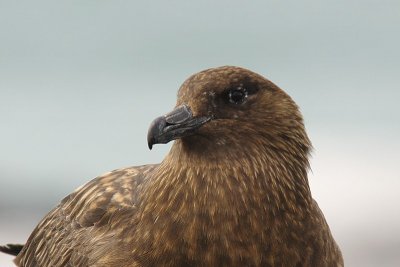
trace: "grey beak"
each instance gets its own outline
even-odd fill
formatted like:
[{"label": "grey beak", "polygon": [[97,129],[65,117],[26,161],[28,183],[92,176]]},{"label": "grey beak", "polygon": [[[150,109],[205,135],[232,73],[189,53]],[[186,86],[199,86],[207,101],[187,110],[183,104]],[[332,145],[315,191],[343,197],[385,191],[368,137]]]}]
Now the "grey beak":
[{"label": "grey beak", "polygon": [[164,144],[176,139],[177,139],[194,134],[196,130],[211,119],[210,117],[202,116],[194,117],[190,109],[187,105],[181,105],[165,115],[157,118],[152,122],[148,131],[147,140],[149,148],[150,150],[154,144]]}]

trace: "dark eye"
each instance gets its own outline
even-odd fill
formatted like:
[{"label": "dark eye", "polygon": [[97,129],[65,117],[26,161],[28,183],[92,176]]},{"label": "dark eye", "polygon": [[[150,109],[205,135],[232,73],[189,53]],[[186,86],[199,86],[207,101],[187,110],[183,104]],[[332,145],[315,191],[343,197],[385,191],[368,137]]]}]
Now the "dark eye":
[{"label": "dark eye", "polygon": [[248,95],[246,90],[240,87],[239,88],[231,89],[228,94],[229,100],[230,103],[237,104],[242,104],[246,99]]}]

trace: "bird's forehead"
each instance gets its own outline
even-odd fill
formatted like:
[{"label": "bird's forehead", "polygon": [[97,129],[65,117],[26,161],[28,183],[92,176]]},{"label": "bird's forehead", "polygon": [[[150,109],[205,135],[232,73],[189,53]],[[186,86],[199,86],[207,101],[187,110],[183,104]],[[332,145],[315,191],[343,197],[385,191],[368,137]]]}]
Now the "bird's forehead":
[{"label": "bird's forehead", "polygon": [[194,97],[199,97],[202,95],[210,95],[219,93],[225,90],[230,87],[237,85],[238,86],[243,83],[250,82],[255,82],[263,77],[257,74],[246,69],[241,68],[237,67],[228,66],[226,67],[222,67],[210,69],[205,70],[195,74],[188,78],[182,85],[179,90],[178,95],[178,100],[190,99]]}]

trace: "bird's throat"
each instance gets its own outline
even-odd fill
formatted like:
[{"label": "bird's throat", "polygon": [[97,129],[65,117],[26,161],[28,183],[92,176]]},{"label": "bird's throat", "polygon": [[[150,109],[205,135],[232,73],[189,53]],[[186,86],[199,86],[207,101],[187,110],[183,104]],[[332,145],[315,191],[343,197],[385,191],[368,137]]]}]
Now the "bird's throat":
[{"label": "bird's throat", "polygon": [[[197,164],[193,163],[194,158],[187,158],[181,151],[172,149],[170,154],[166,158],[154,171],[151,181],[147,186],[143,196],[138,227],[144,246],[151,246],[147,249],[160,250],[159,254],[161,259],[166,252],[176,255],[179,251],[184,259],[202,257],[218,258],[215,254],[227,252],[233,244],[255,249],[252,254],[262,253],[261,249],[268,243],[280,238],[279,233],[283,225],[287,226],[289,222],[305,220],[311,201],[311,197],[307,182],[307,170],[290,167],[275,166],[274,161],[267,163],[266,159],[258,158],[259,162],[250,162],[243,158],[239,158],[227,165],[227,162],[205,162],[197,159]],[[204,250],[215,255],[197,255],[196,252]],[[230,166],[228,170],[219,166]],[[234,262],[235,258],[228,261]],[[164,242],[169,239],[169,243]]]},{"label": "bird's throat", "polygon": [[307,209],[311,202],[311,195],[308,184],[307,175],[307,167],[304,163],[289,159],[275,158],[271,155],[257,157],[257,161],[249,161],[244,150],[234,156],[227,157],[211,160],[212,155],[205,160],[192,155],[188,157],[182,150],[172,148],[170,153],[155,171],[153,183],[148,186],[147,196],[153,199],[145,203],[154,203],[154,214],[165,213],[179,221],[206,215],[211,222],[220,222],[224,216],[238,218],[253,213],[260,217],[271,216],[281,213],[296,213],[300,209]]}]

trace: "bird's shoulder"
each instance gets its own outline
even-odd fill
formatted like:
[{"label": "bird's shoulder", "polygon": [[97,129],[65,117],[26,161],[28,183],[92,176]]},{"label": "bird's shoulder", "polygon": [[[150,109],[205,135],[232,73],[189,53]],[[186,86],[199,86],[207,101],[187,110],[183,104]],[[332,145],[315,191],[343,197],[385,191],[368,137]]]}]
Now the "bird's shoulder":
[{"label": "bird's shoulder", "polygon": [[145,181],[151,172],[157,165],[144,165],[144,166],[124,168],[115,170],[98,177],[85,184],[63,199],[60,204],[56,209],[76,220],[81,226],[86,227],[100,223],[106,213],[111,214],[118,209],[135,209],[137,204],[140,193]]},{"label": "bird's shoulder", "polygon": [[[100,256],[103,247],[112,245],[112,237],[119,233],[115,232],[124,230],[117,227],[123,223],[133,223],[128,220],[135,214],[142,189],[150,175],[157,165],[144,165],[144,166],[124,168],[115,170],[98,177],[85,184],[63,199],[60,204],[46,215],[32,233],[20,254],[15,261],[18,266],[91,266],[90,262]],[[99,254],[98,256],[92,254]]]}]

